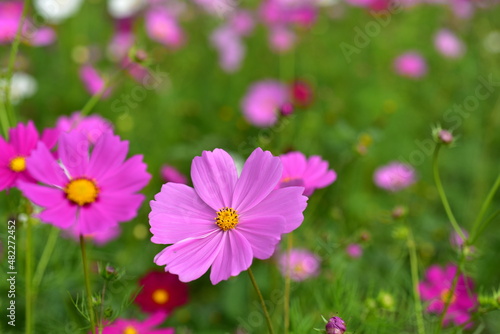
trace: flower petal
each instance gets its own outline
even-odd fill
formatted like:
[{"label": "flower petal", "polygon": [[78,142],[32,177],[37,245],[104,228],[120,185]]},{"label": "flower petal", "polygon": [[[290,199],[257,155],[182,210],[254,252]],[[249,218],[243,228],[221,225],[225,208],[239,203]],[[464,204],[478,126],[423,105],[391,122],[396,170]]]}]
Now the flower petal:
[{"label": "flower petal", "polygon": [[180,281],[187,282],[197,279],[203,275],[213,263],[216,257],[219,253],[224,244],[221,242],[223,234],[222,231],[215,231],[201,237],[186,239],[166,248],[156,256],[154,261],[158,265],[166,265],[165,270],[179,276]]},{"label": "flower petal", "polygon": [[307,197],[302,195],[303,189],[302,187],[287,187],[272,191],[266,198],[249,210],[240,213],[247,219],[264,219],[268,216],[272,216],[281,215],[285,220],[285,225],[282,233],[288,233],[300,226],[304,219],[303,212],[307,205]]},{"label": "flower petal", "polygon": [[208,151],[204,151],[201,157],[195,157],[192,162],[191,175],[194,187],[197,193],[202,200],[217,211],[224,207],[232,207],[231,199],[237,179],[237,171],[233,159],[228,153],[221,149],[216,149],[212,152]]},{"label": "flower petal", "polygon": [[121,222],[126,222],[135,218],[140,207],[145,198],[145,196],[141,194],[131,194],[116,192],[104,192],[104,191],[99,194],[98,201],[92,204],[93,206],[98,207],[100,212],[106,212],[106,214],[114,223]]},{"label": "flower petal", "polygon": [[49,223],[59,228],[64,229],[68,228],[74,225],[76,221],[77,210],[78,206],[73,204],[66,200],[61,200],[58,204],[54,206],[48,207],[38,215],[38,218],[44,222]]},{"label": "flower petal", "polygon": [[60,187],[64,187],[67,183],[68,179],[63,169],[61,168],[47,148],[43,143],[39,142],[37,148],[32,153],[30,157],[26,159],[27,169],[31,175],[37,180],[43,183]]},{"label": "flower petal", "polygon": [[242,217],[239,224],[237,225],[236,230],[241,233],[248,242],[250,243],[254,257],[261,259],[269,259],[273,254],[279,241],[280,241],[285,225],[285,219],[281,216],[266,216],[264,217],[257,217],[249,219]]},{"label": "flower petal", "polygon": [[231,230],[223,233],[222,241],[223,245],[212,266],[210,277],[212,284],[215,285],[221,281],[227,279],[232,276],[236,276],[243,271],[248,269],[252,262],[253,254],[252,247],[245,237],[236,230]]},{"label": "flower petal", "polygon": [[62,201],[67,201],[64,192],[60,189],[39,185],[32,183],[22,181],[18,181],[18,188],[22,191],[23,195],[36,205],[46,208],[57,206],[58,203]]},{"label": "flower petal", "polygon": [[240,177],[235,187],[232,203],[232,207],[237,211],[242,211],[251,209],[266,197],[276,186],[282,175],[282,164],[279,157],[275,157],[268,151],[256,148],[245,163]]},{"label": "flower petal", "polygon": [[215,223],[216,212],[205,203],[197,194],[194,189],[183,184],[169,183],[162,186],[161,192],[156,195],[155,200],[150,202],[152,210],[149,216],[151,228],[150,230],[153,235],[151,241],[155,243],[166,244],[172,244],[188,238],[199,237],[215,230],[219,229]]},{"label": "flower petal", "polygon": [[121,141],[119,137],[110,132],[104,132],[99,138],[96,143],[90,158],[88,169],[88,175],[98,180],[106,177],[108,173],[115,173],[115,171],[124,161],[128,152],[128,141]]},{"label": "flower petal", "polygon": [[[142,160],[142,155],[137,155],[132,157],[119,166],[116,167],[107,174],[97,181],[100,188],[104,190],[110,190],[116,192],[135,192],[140,190],[145,186],[146,186],[151,178],[151,175],[146,170],[147,166]],[[91,173],[92,176],[100,174],[96,171]],[[106,166],[101,166],[105,171],[108,167]]]},{"label": "flower petal", "polygon": [[86,176],[87,167],[89,158],[88,159],[89,144],[87,139],[79,132],[74,131],[69,133],[62,133],[60,136],[58,151],[58,155],[62,162],[72,178],[83,176]]},{"label": "flower petal", "polygon": [[291,178],[291,179],[300,178],[304,178],[304,173],[307,167],[307,163],[306,158],[303,153],[299,152],[290,152],[280,156],[283,166],[283,170],[282,179]]},{"label": "flower petal", "polygon": [[17,154],[27,157],[36,146],[39,139],[38,131],[35,127],[33,122],[29,121],[26,125],[20,123],[15,127],[9,130],[9,134],[10,142]]},{"label": "flower petal", "polygon": [[77,234],[81,234],[86,235],[104,231],[117,225],[117,222],[111,219],[105,211],[103,207],[98,205],[90,204],[91,205],[79,207],[78,214],[78,223],[75,230]]}]

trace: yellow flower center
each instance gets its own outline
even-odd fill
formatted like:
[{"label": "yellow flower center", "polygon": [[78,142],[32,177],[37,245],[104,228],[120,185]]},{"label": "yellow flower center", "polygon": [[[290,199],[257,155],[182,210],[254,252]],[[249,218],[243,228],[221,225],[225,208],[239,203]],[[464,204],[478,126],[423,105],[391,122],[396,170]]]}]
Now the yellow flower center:
[{"label": "yellow flower center", "polygon": [[139,333],[134,327],[129,325],[130,326],[128,326],[123,330],[123,334],[137,334]]},{"label": "yellow flower center", "polygon": [[153,301],[158,304],[162,305],[167,303],[169,299],[169,293],[164,289],[158,289],[153,292],[152,297]]},{"label": "yellow flower center", "polygon": [[451,305],[456,299],[456,298],[455,294],[451,294],[451,291],[448,289],[447,289],[443,291],[440,296],[442,301],[445,303],[448,303],[448,300]]},{"label": "yellow flower center", "polygon": [[215,219],[217,225],[224,231],[226,231],[235,228],[239,221],[238,218],[238,214],[234,209],[225,207],[226,208],[223,208],[217,212],[217,216]]},{"label": "yellow flower center", "polygon": [[81,206],[95,202],[97,198],[99,191],[94,181],[84,178],[78,178],[70,181],[65,188],[66,197],[71,201]]},{"label": "yellow flower center", "polygon": [[12,171],[17,172],[22,172],[26,170],[26,161],[25,157],[19,156],[12,159],[9,166]]}]

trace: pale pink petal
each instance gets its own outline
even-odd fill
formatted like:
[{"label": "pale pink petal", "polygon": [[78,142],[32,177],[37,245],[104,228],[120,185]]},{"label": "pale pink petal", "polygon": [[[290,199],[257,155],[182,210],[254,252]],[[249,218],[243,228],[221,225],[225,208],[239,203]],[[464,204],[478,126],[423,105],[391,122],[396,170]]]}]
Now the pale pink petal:
[{"label": "pale pink petal", "polygon": [[307,167],[307,161],[305,155],[300,152],[289,152],[289,153],[279,156],[283,164],[283,172],[282,179],[291,178],[295,178],[303,176]]},{"label": "pale pink petal", "polygon": [[40,142],[37,147],[32,153],[30,157],[26,159],[27,169],[32,176],[37,180],[43,183],[60,187],[64,187],[67,183],[68,179],[63,170],[56,161],[50,152],[44,144]]},{"label": "pale pink petal", "polygon": [[29,41],[29,43],[35,46],[45,46],[53,43],[56,39],[56,35],[55,31],[51,28],[47,27],[43,27],[35,31],[34,32]]},{"label": "pale pink petal", "polygon": [[232,195],[238,177],[236,168],[233,159],[228,153],[221,149],[216,149],[212,152],[210,151],[204,151],[201,157],[195,157],[192,162],[191,177],[193,182],[194,188],[201,199],[210,206],[217,211],[225,207],[232,207]]},{"label": "pale pink petal", "polygon": [[179,280],[183,282],[188,282],[196,279],[202,276],[212,264],[224,245],[221,241],[223,235],[222,231],[215,231],[202,237],[186,239],[166,248],[155,257],[155,263],[158,265],[166,265],[165,270],[179,276]]},{"label": "pale pink petal", "polygon": [[282,164],[279,157],[275,157],[268,151],[256,148],[245,163],[241,175],[236,184],[232,202],[234,210],[243,212],[251,209],[266,197],[275,187],[281,178],[282,172]]},{"label": "pale pink petal", "polygon": [[216,211],[208,206],[205,202],[200,199],[194,189],[182,184],[168,183],[162,186],[161,192],[155,196],[155,201],[150,202],[152,210],[149,216],[151,227],[151,232],[153,236],[150,240],[155,243],[166,244],[176,243],[187,238],[198,237],[219,229],[215,223]]},{"label": "pale pink petal", "polygon": [[307,205],[307,197],[302,195],[303,189],[302,187],[288,187],[286,188],[276,189],[263,200],[252,208],[253,209],[243,211],[242,214],[245,218],[254,220],[260,218],[265,219],[266,216],[282,215],[285,220],[285,224],[283,233],[288,233],[300,226],[304,219],[303,212]]},{"label": "pale pink petal", "polygon": [[280,239],[285,227],[285,217],[272,215],[263,217],[249,218],[241,217],[240,221],[236,228],[237,231],[241,233],[250,244],[252,248],[253,256],[259,259],[267,259],[272,256]]},{"label": "pale pink petal", "polygon": [[69,133],[62,133],[60,136],[58,151],[59,157],[72,178],[86,175],[89,159],[88,155],[89,143],[83,134],[74,131]]},{"label": "pale pink petal", "polygon": [[252,247],[245,237],[236,230],[229,230],[231,231],[222,232],[222,238],[221,242],[223,245],[212,266],[210,277],[213,286],[223,280],[227,280],[230,276],[236,276],[243,271],[248,269],[252,262]]}]

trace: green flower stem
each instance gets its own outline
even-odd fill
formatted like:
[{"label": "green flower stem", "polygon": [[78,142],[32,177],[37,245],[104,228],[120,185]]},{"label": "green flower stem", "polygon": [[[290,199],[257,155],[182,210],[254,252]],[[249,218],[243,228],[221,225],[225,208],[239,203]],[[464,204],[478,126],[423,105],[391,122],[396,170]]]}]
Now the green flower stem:
[{"label": "green flower stem", "polygon": [[415,309],[417,324],[418,334],[425,334],[425,330],[423,317],[423,313],[421,301],[420,294],[418,287],[419,278],[418,269],[418,259],[417,255],[415,242],[413,234],[411,228],[408,223],[408,233],[407,244],[409,252],[411,273],[412,283],[413,288],[414,304]]},{"label": "green flower stem", "polygon": [[492,215],[479,225],[475,234],[475,235],[468,240],[468,244],[472,245],[473,244],[474,244],[477,238],[478,237],[479,237],[487,226],[500,215],[500,210],[497,210],[496,212],[492,214]]},{"label": "green flower stem", "polygon": [[6,77],[6,82],[4,98],[5,100],[5,109],[9,119],[10,117],[10,124],[16,124],[16,119],[11,102],[11,81],[13,73],[15,62],[21,39],[22,28],[24,24],[27,11],[27,7],[29,6],[29,0],[25,0],[20,21],[14,41],[13,41],[10,53],[9,60]]},{"label": "green flower stem", "polygon": [[26,293],[25,291],[26,305],[25,330],[25,334],[29,334],[33,333],[33,305],[32,266],[33,262],[32,225],[32,220],[30,216],[26,223],[26,241],[25,270],[25,285]]},{"label": "green flower stem", "polygon": [[94,317],[94,312],[92,304],[92,299],[89,273],[86,252],[84,235],[80,235],[80,243],[82,256],[83,268],[85,284],[87,301],[87,305],[89,318],[91,329],[92,334],[96,334],[96,329]]},{"label": "green flower stem", "polygon": [[55,227],[51,227],[51,231],[50,233],[44,249],[41,257],[38,263],[33,280],[33,288],[36,294],[38,290],[47,266],[56,244],[57,238],[59,234],[59,229]]},{"label": "green flower stem", "polygon": [[490,205],[494,197],[500,186],[500,175],[499,175],[487,196],[481,207],[480,211],[473,224],[471,232],[470,244],[472,244],[477,238],[491,220],[486,220],[486,224],[483,223],[484,216]]},{"label": "green flower stem", "polygon": [[284,304],[284,333],[287,334],[289,333],[290,313],[290,299],[291,277],[290,279],[291,274],[290,255],[293,243],[293,234],[289,233],[287,237],[287,252],[286,254],[288,263],[286,272],[285,281]]},{"label": "green flower stem", "polygon": [[270,334],[274,334],[274,331],[272,325],[271,319],[264,300],[260,290],[257,284],[251,268],[248,268],[247,272],[248,272],[251,281],[257,293],[264,313],[267,323],[269,331]]},{"label": "green flower stem", "polygon": [[433,158],[433,170],[434,178],[441,200],[446,212],[447,216],[456,232],[463,240],[467,240],[466,239],[462,230],[458,224],[454,215],[452,211],[445,192],[443,187],[439,173],[438,162],[439,151],[441,146],[440,144],[437,144],[434,151]]},{"label": "green flower stem", "polygon": [[3,103],[0,103],[0,121],[2,129],[3,132],[6,140],[8,140],[9,133],[8,132],[9,128],[11,127],[10,124],[7,113],[6,109]]}]

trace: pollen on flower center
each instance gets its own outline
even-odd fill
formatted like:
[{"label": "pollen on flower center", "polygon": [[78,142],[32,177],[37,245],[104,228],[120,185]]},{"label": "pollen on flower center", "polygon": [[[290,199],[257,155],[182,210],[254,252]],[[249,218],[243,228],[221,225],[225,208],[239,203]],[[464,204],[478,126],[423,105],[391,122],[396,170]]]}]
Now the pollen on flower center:
[{"label": "pollen on flower center", "polygon": [[25,157],[19,156],[14,158],[10,161],[10,162],[9,166],[12,171],[17,172],[22,172],[26,170],[26,161]]},{"label": "pollen on flower center", "polygon": [[165,304],[168,302],[169,298],[169,293],[164,289],[158,289],[153,292],[152,297],[153,301],[158,304]]},{"label": "pollen on flower center", "polygon": [[217,225],[224,231],[226,231],[235,228],[239,221],[238,219],[239,215],[238,214],[234,209],[225,207],[226,208],[223,208],[217,212],[217,216],[215,219]]},{"label": "pollen on flower center", "polygon": [[451,294],[451,291],[448,289],[446,289],[446,290],[442,292],[440,296],[442,301],[447,304],[448,300],[450,304],[454,302],[456,299],[456,298],[455,294]]},{"label": "pollen on flower center", "polygon": [[134,327],[129,325],[130,326],[128,326],[123,330],[123,334],[137,334],[139,333]]},{"label": "pollen on flower center", "polygon": [[70,181],[65,188],[66,197],[71,201],[81,206],[95,202],[97,198],[99,191],[94,181],[84,178],[78,178]]}]

